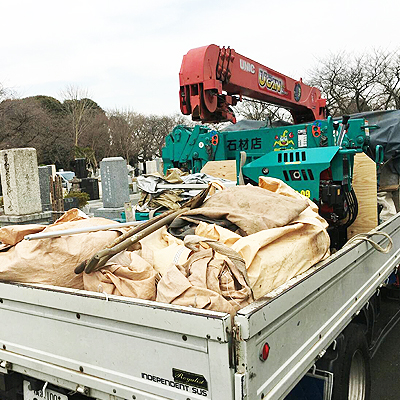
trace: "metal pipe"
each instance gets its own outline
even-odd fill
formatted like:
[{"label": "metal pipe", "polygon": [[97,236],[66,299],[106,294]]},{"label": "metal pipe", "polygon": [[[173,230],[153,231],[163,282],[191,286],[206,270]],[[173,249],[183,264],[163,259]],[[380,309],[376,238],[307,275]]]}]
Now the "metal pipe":
[{"label": "metal pipe", "polygon": [[88,263],[84,270],[87,274],[102,267],[112,256],[117,254],[143,239],[145,237],[154,232],[160,228],[171,223],[176,217],[182,214],[190,209],[189,207],[185,207],[177,210],[161,219],[155,222],[151,225],[121,242],[112,248],[108,248],[98,252]]},{"label": "metal pipe", "polygon": [[341,129],[337,142],[337,146],[341,147],[345,135],[346,135],[349,128],[349,124],[348,122],[350,118],[350,116],[345,115],[344,117],[343,115]]},{"label": "metal pipe", "polygon": [[78,274],[82,273],[86,269],[91,270],[99,264],[101,257],[103,257],[102,262],[106,259],[105,255],[107,254],[108,249],[112,248],[137,233],[140,232],[157,221],[161,220],[168,215],[172,214],[175,210],[168,210],[162,214],[155,217],[149,220],[143,222],[141,225],[134,227],[120,236],[115,239],[112,243],[102,250],[98,251],[92,258],[88,260],[84,260],[80,265],[75,268],[75,273]]},{"label": "metal pipe", "polygon": [[85,273],[90,273],[103,267],[108,260],[114,255],[126,249],[139,241],[162,226],[170,224],[176,217],[190,209],[197,208],[203,203],[207,196],[212,185],[209,186],[183,205],[177,210],[170,210],[160,215],[149,220],[141,226],[131,229],[131,230],[115,240],[112,244],[104,249],[99,251],[89,259],[84,261],[75,268],[75,273],[79,274],[85,271]]},{"label": "metal pipe", "polygon": [[34,234],[27,235],[23,238],[26,240],[35,240],[49,238],[53,238],[62,236],[71,235],[89,232],[101,231],[106,230],[117,229],[123,227],[138,225],[146,221],[131,221],[133,222],[119,223],[108,225],[96,226],[83,228],[71,229],[59,231],[55,231],[42,233],[42,232]]}]

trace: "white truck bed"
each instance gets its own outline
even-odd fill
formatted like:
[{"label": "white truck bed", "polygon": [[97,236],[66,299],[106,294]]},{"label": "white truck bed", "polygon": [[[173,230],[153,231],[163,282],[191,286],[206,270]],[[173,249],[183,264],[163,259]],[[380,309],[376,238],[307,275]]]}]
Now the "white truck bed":
[{"label": "white truck bed", "polygon": [[[16,372],[99,399],[175,399],[179,400],[206,399],[220,400],[239,399],[282,399],[310,368],[318,357],[331,343],[385,281],[399,263],[400,251],[400,213],[379,228],[390,234],[394,243],[392,251],[388,254],[381,253],[365,242],[343,249],[302,276],[288,283],[267,297],[241,309],[233,319],[227,314],[140,300],[55,287],[0,282],[0,373]],[[270,355],[266,361],[260,361],[260,351],[266,341],[270,347]]]}]

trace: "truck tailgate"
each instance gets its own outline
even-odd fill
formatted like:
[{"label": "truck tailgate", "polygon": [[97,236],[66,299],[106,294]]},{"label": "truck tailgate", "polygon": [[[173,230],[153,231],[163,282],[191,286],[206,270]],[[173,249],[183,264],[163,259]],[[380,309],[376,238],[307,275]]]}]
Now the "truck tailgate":
[{"label": "truck tailgate", "polygon": [[228,314],[187,308],[146,301],[53,287],[21,284],[0,283],[0,361],[8,361],[7,368],[73,390],[78,390],[100,399],[120,398],[127,399],[227,399],[233,396],[232,377],[234,370],[230,368],[230,346],[231,318]]}]

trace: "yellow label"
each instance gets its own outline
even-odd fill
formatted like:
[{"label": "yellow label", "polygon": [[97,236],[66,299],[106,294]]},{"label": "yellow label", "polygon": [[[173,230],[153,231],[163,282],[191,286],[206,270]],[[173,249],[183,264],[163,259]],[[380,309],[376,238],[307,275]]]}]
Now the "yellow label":
[{"label": "yellow label", "polygon": [[306,189],[307,190],[303,190],[297,191],[297,192],[306,197],[309,198],[311,197],[311,193],[310,190]]}]

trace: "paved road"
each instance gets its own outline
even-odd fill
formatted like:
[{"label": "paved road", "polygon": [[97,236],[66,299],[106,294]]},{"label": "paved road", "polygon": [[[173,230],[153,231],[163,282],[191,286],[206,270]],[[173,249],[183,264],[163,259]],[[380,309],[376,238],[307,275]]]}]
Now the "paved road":
[{"label": "paved road", "polygon": [[400,400],[400,323],[398,323],[388,335],[380,347],[378,351],[372,360],[371,365],[372,390],[371,397],[372,400]]}]

